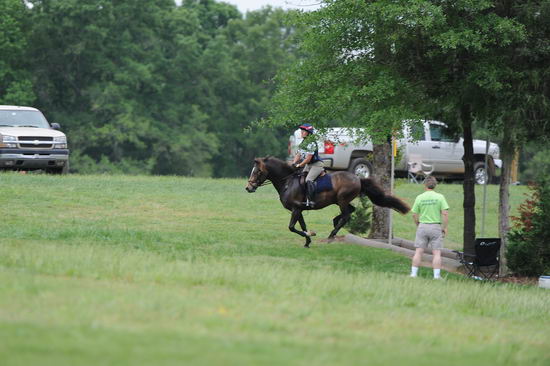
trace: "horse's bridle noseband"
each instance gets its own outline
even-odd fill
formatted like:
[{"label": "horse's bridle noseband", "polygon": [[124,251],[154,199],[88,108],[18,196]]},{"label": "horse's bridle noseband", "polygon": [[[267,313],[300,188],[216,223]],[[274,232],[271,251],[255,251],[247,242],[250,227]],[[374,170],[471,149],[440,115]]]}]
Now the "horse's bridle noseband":
[{"label": "horse's bridle noseband", "polygon": [[[258,169],[256,165],[255,165],[252,170],[248,183],[250,185],[255,189],[259,188],[258,187],[270,184],[271,183],[267,181],[268,172],[265,172],[260,169]],[[254,175],[256,169],[260,172]]]}]

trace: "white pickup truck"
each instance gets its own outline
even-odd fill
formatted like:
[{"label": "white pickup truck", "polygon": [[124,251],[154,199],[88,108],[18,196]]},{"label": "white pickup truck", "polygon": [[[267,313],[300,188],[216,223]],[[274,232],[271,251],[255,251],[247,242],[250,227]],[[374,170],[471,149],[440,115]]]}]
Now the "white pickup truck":
[{"label": "white pickup truck", "polygon": [[0,170],[36,170],[40,169],[50,173],[64,174],[68,173],[69,165],[69,153],[66,135],[58,130],[60,126],[55,123],[50,124],[38,109],[30,107],[0,105]]},{"label": "white pickup truck", "polygon": [[[462,179],[464,174],[464,166],[462,158],[464,154],[463,139],[451,135],[446,124],[438,121],[424,121],[423,130],[414,133],[418,140],[414,141],[409,130],[405,129],[403,138],[396,143],[401,154],[395,168],[395,174],[399,177],[407,177],[408,163],[413,157],[432,167],[434,176],[449,179]],[[347,170],[361,176],[368,177],[372,172],[372,142],[357,143],[357,129],[331,128],[324,134],[324,138],[319,143],[319,156],[325,162],[325,166],[331,170]],[[497,144],[490,143],[488,151],[488,169],[485,164],[486,140],[473,140],[475,161],[474,170],[476,183],[484,185],[486,178],[486,169],[490,183],[495,174],[495,167],[501,168],[502,163],[499,157],[499,148]],[[289,159],[293,158],[301,141],[300,130],[298,130],[289,138],[288,149]]]}]

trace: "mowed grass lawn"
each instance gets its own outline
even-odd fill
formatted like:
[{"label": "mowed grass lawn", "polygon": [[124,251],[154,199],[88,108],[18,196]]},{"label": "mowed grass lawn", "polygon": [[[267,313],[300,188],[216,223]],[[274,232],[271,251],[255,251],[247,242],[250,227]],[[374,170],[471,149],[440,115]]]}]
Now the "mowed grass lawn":
[{"label": "mowed grass lawn", "polygon": [[[410,260],[387,251],[338,243],[327,244],[315,239],[310,250],[302,248],[303,239],[287,230],[289,214],[282,208],[272,187],[261,187],[254,195],[244,192],[245,180],[220,180],[171,177],[90,176],[61,176],[1,174],[0,315],[0,365],[321,365],[550,365],[550,291],[532,287],[472,281],[448,274],[445,281],[432,281],[430,271],[425,268],[420,279],[408,279]],[[462,189],[460,185],[440,185],[452,208],[449,246],[459,247],[462,233]],[[308,224],[322,237],[327,237],[336,208],[305,214]],[[496,235],[497,186],[489,187],[488,235]],[[414,231],[411,216],[396,216],[396,236],[413,239]],[[404,183],[397,186],[397,193],[411,203],[423,187]],[[524,187],[512,187],[512,201],[515,208],[523,199]]]}]

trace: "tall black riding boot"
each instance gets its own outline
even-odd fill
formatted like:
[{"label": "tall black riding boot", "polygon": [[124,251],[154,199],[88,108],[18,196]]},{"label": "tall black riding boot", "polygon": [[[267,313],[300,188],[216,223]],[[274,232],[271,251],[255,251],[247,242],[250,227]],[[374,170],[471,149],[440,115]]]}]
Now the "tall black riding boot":
[{"label": "tall black riding boot", "polygon": [[316,183],[313,181],[307,181],[307,206],[312,207],[315,205],[314,199],[315,197],[315,193]]}]

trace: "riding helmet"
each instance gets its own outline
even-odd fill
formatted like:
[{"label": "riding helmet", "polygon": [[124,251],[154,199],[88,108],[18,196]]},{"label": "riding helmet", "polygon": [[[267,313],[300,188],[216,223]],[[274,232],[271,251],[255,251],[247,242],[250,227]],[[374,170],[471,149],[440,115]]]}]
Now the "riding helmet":
[{"label": "riding helmet", "polygon": [[307,123],[305,123],[301,125],[300,124],[299,129],[306,131],[310,134],[313,134],[314,132],[314,128],[311,124]]}]

